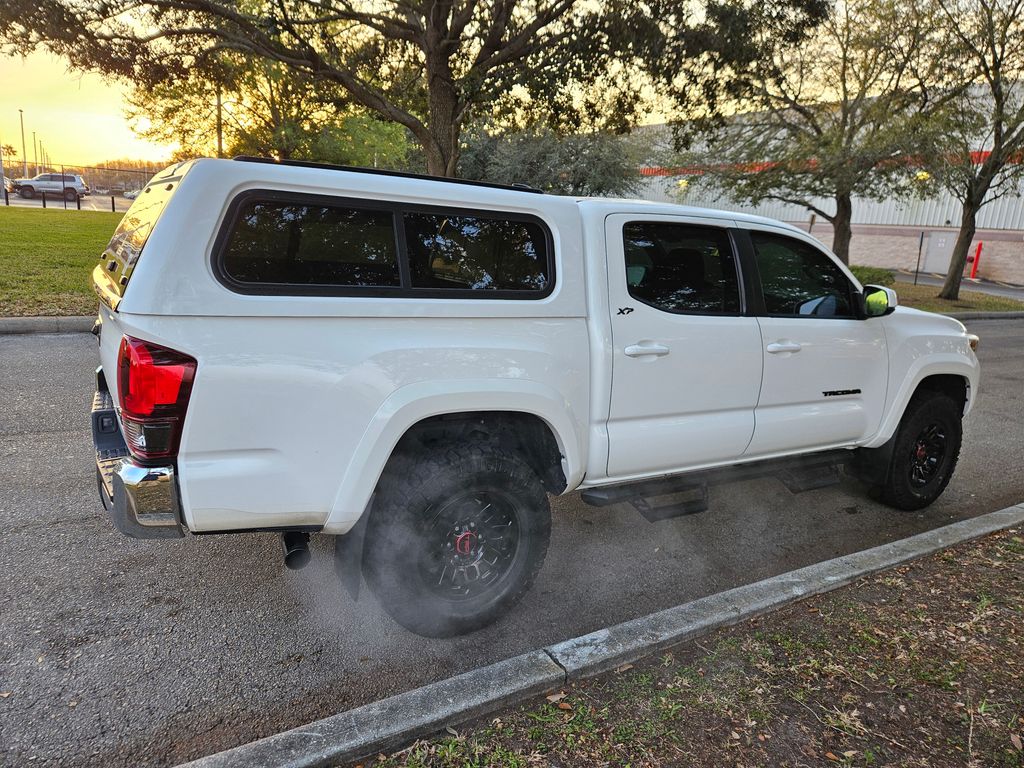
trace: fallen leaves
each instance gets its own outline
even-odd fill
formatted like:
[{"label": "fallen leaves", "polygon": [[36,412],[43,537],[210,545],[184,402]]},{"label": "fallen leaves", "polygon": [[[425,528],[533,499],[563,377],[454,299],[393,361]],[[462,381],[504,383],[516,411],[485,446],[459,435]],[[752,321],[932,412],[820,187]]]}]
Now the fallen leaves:
[{"label": "fallen leaves", "polygon": [[546,698],[547,701],[554,704],[558,703],[562,699],[566,697],[567,693],[563,691],[557,693],[549,695]]},{"label": "fallen leaves", "polygon": [[1024,751],[1024,743],[1019,735],[1014,733],[1010,735],[1010,740],[1012,744],[1017,751]]}]

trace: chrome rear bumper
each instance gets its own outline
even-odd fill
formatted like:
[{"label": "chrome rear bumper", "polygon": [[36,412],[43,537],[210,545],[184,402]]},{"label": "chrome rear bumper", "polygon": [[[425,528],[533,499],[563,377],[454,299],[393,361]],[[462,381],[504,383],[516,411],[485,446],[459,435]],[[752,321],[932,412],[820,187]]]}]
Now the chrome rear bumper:
[{"label": "chrome rear bumper", "polygon": [[185,529],[181,521],[181,506],[174,466],[142,467],[132,459],[122,438],[111,398],[102,377],[102,372],[98,371],[98,390],[95,394],[92,409],[93,438],[96,456],[98,490],[103,504],[116,528],[129,537],[142,539],[183,537]]},{"label": "chrome rear bumper", "polygon": [[184,529],[181,523],[180,506],[174,468],[170,466],[160,467],[142,467],[124,457],[110,475],[112,488],[108,489],[103,479],[103,471],[99,468],[101,498],[116,528],[128,537],[145,539],[160,538],[178,538],[184,536]]}]

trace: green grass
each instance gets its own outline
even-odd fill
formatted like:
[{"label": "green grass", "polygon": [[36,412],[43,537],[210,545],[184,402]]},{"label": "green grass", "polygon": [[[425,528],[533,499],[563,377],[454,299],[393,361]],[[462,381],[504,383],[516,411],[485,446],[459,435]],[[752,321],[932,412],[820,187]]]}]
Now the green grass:
[{"label": "green grass", "polygon": [[1024,311],[1024,303],[1006,297],[996,296],[974,291],[961,290],[956,302],[938,298],[939,287],[900,282],[893,287],[897,294],[900,304],[927,311],[945,314],[976,311],[997,312]]},{"label": "green grass", "polygon": [[1013,311],[1024,311],[1024,303],[1013,299],[962,289],[956,302],[938,298],[940,287],[901,282],[897,283],[891,270],[882,268],[851,265],[850,269],[863,285],[880,285],[893,287],[898,296],[900,304],[927,311],[945,314],[976,311],[996,312]]},{"label": "green grass", "polygon": [[91,287],[90,273],[121,218],[121,213],[32,209],[0,206],[0,316],[73,315],[87,315],[96,313],[97,298]]}]

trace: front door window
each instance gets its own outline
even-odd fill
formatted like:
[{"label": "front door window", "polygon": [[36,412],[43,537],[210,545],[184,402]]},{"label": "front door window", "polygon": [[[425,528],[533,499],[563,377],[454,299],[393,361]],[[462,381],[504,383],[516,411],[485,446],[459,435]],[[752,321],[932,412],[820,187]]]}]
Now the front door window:
[{"label": "front door window", "polygon": [[761,280],[766,312],[771,316],[799,316],[845,318],[855,318],[853,286],[839,267],[827,256],[808,244],[788,237],[757,231],[751,233]]}]

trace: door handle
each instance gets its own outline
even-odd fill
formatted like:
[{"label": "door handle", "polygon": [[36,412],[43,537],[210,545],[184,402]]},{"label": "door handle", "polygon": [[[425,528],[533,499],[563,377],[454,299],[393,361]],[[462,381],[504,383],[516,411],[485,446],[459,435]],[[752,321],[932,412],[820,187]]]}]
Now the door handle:
[{"label": "door handle", "polygon": [[776,354],[786,352],[799,352],[802,348],[799,343],[786,341],[768,343],[766,347],[766,351],[771,354]]},{"label": "door handle", "polygon": [[663,356],[669,354],[670,350],[667,346],[653,343],[641,343],[628,346],[624,349],[624,355],[631,357],[641,357],[650,355],[657,356]]}]

